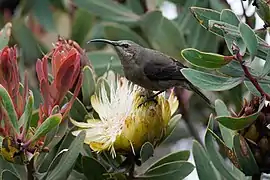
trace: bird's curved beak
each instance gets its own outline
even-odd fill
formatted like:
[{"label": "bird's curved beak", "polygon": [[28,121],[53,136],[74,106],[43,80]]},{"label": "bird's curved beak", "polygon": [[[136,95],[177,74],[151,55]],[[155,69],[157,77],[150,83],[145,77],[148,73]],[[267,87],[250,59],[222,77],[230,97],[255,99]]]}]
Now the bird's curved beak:
[{"label": "bird's curved beak", "polygon": [[87,44],[95,42],[100,42],[110,44],[114,46],[119,46],[119,45],[118,41],[113,41],[105,39],[95,39],[88,41]]}]

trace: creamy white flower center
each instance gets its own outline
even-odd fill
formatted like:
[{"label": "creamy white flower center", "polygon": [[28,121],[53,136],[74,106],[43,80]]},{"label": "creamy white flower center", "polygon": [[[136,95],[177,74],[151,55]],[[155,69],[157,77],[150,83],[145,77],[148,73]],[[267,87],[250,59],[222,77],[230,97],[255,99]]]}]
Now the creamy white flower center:
[{"label": "creamy white flower center", "polygon": [[113,145],[115,141],[117,136],[120,135],[126,119],[131,112],[134,95],[138,87],[129,83],[127,79],[123,78],[117,80],[115,85],[113,81],[109,82],[110,92],[109,95],[106,90],[105,84],[101,85],[100,91],[97,104],[93,106],[95,110],[99,115],[101,121],[95,124],[95,126],[91,129],[96,132],[90,132],[93,136],[95,133],[96,141],[104,144],[104,147],[109,147],[113,156],[116,156],[115,151]]}]

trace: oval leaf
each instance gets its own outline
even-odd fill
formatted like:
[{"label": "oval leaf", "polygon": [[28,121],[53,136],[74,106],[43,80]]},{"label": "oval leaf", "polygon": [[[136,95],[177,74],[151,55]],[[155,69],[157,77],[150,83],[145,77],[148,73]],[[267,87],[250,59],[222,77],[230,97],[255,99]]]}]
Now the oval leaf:
[{"label": "oval leaf", "polygon": [[59,125],[62,119],[62,115],[60,114],[55,114],[49,117],[39,126],[35,132],[34,136],[30,139],[31,142],[35,142],[37,140],[41,137],[45,135],[51,130],[58,125]]},{"label": "oval leaf", "polygon": [[121,4],[114,1],[102,0],[74,0],[73,3],[78,6],[78,7],[86,10],[91,13],[106,19],[112,20],[113,21],[131,23],[136,23],[139,18],[139,16],[131,11],[131,10]]},{"label": "oval leaf", "polygon": [[243,78],[242,77],[238,78],[231,78],[219,76],[208,73],[203,72],[189,68],[183,68],[181,71],[182,73],[188,81],[189,81],[194,85],[204,90],[213,91],[223,91],[234,88],[235,87],[240,84],[243,80]]},{"label": "oval leaf", "polygon": [[191,163],[184,161],[173,161],[175,162],[165,163],[152,169],[148,171],[143,175],[139,176],[140,179],[157,180],[163,180],[169,178],[171,179],[169,180],[176,180],[183,179],[187,176],[193,171],[194,167]]},{"label": "oval leaf", "polygon": [[148,142],[147,142],[143,144],[140,150],[140,156],[142,163],[148,160],[149,158],[153,156],[154,152],[154,148],[152,144]]},{"label": "oval leaf", "polygon": [[187,151],[180,151],[171,153],[163,157],[153,164],[148,168],[149,170],[166,163],[177,161],[186,161],[188,160],[190,155],[190,151],[186,150]]},{"label": "oval leaf", "polygon": [[[205,137],[205,146],[206,148],[210,158],[215,167],[219,172],[222,176],[229,180],[233,180],[244,179],[245,175],[240,171],[236,172],[231,170],[234,168],[237,169],[234,165],[226,163],[226,162],[222,155],[221,155],[216,147],[215,138],[210,130],[207,130]],[[220,141],[219,144],[221,141],[220,139]],[[224,146],[225,148],[225,143]]]},{"label": "oval leaf", "polygon": [[215,119],[220,123],[226,127],[232,130],[240,130],[246,127],[247,127],[255,121],[259,115],[260,112],[265,105],[265,100],[263,99],[260,104],[259,108],[258,108],[257,112],[247,116],[241,117],[222,116],[217,116]]},{"label": "oval leaf", "polygon": [[132,30],[127,26],[114,23],[104,23],[103,26],[104,26],[105,36],[107,39],[114,40],[129,40],[134,41],[134,42],[139,44],[144,47],[149,47],[147,43],[146,43],[144,39],[135,32]]},{"label": "oval leaf", "polygon": [[[250,81],[244,81],[244,83],[248,90],[253,94],[259,96],[261,96],[261,94]],[[260,86],[264,91],[265,92],[269,94],[270,94],[270,85],[265,83],[259,83]]]},{"label": "oval leaf", "polygon": [[217,11],[210,9],[203,8],[199,7],[192,7],[190,8],[191,12],[201,25],[206,29],[208,29],[209,25],[209,20],[218,20],[216,21],[220,20],[220,13]]},{"label": "oval leaf", "polygon": [[3,106],[3,107],[7,112],[9,120],[13,128],[14,128],[15,132],[19,133],[18,117],[17,116],[12,100],[5,88],[0,84],[0,92],[1,102]]},{"label": "oval leaf", "polygon": [[37,19],[37,20],[42,27],[46,30],[50,32],[54,31],[56,30],[53,17],[53,11],[51,9],[51,4],[50,0],[44,0],[40,1],[35,1],[34,3],[34,7],[31,8],[33,14]]},{"label": "oval leaf", "polygon": [[234,138],[234,149],[238,160],[241,168],[245,175],[247,176],[251,176],[256,174],[260,174],[259,168],[253,155],[249,147],[244,138],[240,135],[235,135]]},{"label": "oval leaf", "polygon": [[34,98],[34,97],[31,91],[30,92],[29,96],[27,102],[27,103],[25,107],[25,112],[24,110],[23,117],[24,117],[23,120],[24,127],[23,128],[23,134],[27,134],[29,128],[31,124],[32,116],[33,112]]},{"label": "oval leaf", "polygon": [[85,105],[90,105],[90,97],[94,94],[95,90],[95,88],[96,84],[95,86],[96,81],[95,83],[94,73],[92,69],[88,66],[85,66],[83,69],[83,80],[82,87],[83,103]]},{"label": "oval leaf", "polygon": [[62,157],[57,165],[51,172],[46,179],[47,180],[58,180],[67,179],[67,178],[71,172],[71,170],[80,153],[85,137],[86,134],[85,131],[83,131],[79,133],[79,134],[72,142],[68,148],[68,152],[65,153]]},{"label": "oval leaf", "polygon": [[[83,121],[85,117],[88,113],[83,103],[77,98],[76,98],[71,108],[70,112],[70,116],[74,119],[78,120],[79,121]],[[69,100],[73,97],[73,95],[69,90],[66,96]]]},{"label": "oval leaf", "polygon": [[239,25],[239,30],[243,39],[244,43],[246,44],[247,48],[248,49],[250,54],[253,56],[255,56],[257,52],[257,48],[258,44],[257,38],[253,30],[246,24],[242,22]]},{"label": "oval leaf", "polygon": [[102,75],[106,72],[108,65],[110,65],[110,69],[117,73],[122,74],[123,74],[122,66],[121,65],[120,61],[118,57],[115,53],[103,52],[89,52],[91,53],[87,53],[89,59],[90,59],[93,66],[95,70],[97,76],[101,76]]},{"label": "oval leaf", "polygon": [[198,50],[192,48],[183,49],[181,53],[185,60],[186,60],[193,65],[205,68],[219,68],[229,63],[233,58],[232,56],[225,56],[213,53],[208,53],[202,52]]},{"label": "oval leaf", "polygon": [[9,170],[6,170],[6,169],[2,171],[1,174],[1,180],[20,180],[20,178],[16,175],[14,174],[16,173],[14,173]]},{"label": "oval leaf", "polygon": [[75,41],[79,44],[81,45],[84,43],[85,39],[91,28],[93,21],[93,15],[86,11],[87,10],[81,9],[80,8],[75,11],[74,18],[72,21],[72,26],[71,31],[72,29],[71,36],[70,40],[71,39]]},{"label": "oval leaf", "polygon": [[97,180],[104,179],[106,178],[102,175],[106,173],[108,173],[107,172],[104,166],[98,162],[98,161],[93,158],[89,157],[82,157],[82,161],[83,171],[84,175],[86,176],[88,180]]},{"label": "oval leaf", "polygon": [[212,164],[208,156],[208,155],[204,149],[197,141],[193,141],[193,145],[192,150],[194,158],[195,163],[196,165],[197,173],[199,177],[200,180],[216,179],[218,180],[219,178],[217,177],[219,177],[217,173],[218,173]]},{"label": "oval leaf", "polygon": [[[221,124],[219,124],[219,128],[221,132],[222,137],[227,147],[231,149],[233,148],[233,137],[235,134],[236,133],[232,130],[226,127]],[[215,101],[215,109],[217,116],[230,116],[230,114],[227,107],[223,101],[219,99]],[[213,118],[210,118],[210,122],[211,120]]]},{"label": "oval leaf", "polygon": [[11,23],[7,23],[4,27],[0,32],[0,47],[1,51],[6,45],[7,47],[10,38],[12,25]]},{"label": "oval leaf", "polygon": [[179,52],[186,47],[186,43],[185,41],[184,34],[180,31],[175,23],[164,17],[160,11],[151,11],[142,16],[140,21],[140,25],[142,30],[147,37],[153,48],[176,58],[179,57]]},{"label": "oval leaf", "polygon": [[224,9],[221,11],[220,20],[222,21],[235,26],[237,27],[238,26],[240,21],[239,20],[237,16],[232,10],[228,9]]}]

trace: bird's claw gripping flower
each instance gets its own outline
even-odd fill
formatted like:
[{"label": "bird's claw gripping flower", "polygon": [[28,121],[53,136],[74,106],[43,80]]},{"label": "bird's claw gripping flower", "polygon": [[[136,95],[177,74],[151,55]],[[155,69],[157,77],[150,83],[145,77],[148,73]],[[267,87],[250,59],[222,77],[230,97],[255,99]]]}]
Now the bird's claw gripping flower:
[{"label": "bird's claw gripping flower", "polygon": [[125,78],[116,77],[116,84],[113,78],[107,80],[110,87],[109,93],[107,89],[106,91],[105,83],[102,83],[97,94],[93,95],[91,98],[91,103],[94,109],[98,114],[100,119],[91,119],[87,120],[87,123],[71,120],[75,126],[81,129],[73,132],[73,135],[77,136],[81,130],[86,130],[86,137],[84,141],[85,143],[90,145],[91,149],[97,152],[109,150],[114,158],[116,153],[127,154],[131,152],[136,153],[145,142],[149,142],[156,146],[159,144],[161,139],[165,136],[169,120],[178,107],[178,102],[172,91],[168,99],[162,94],[156,97],[157,103],[152,101],[148,102],[139,107],[137,106],[146,100],[148,91],[133,84]]}]

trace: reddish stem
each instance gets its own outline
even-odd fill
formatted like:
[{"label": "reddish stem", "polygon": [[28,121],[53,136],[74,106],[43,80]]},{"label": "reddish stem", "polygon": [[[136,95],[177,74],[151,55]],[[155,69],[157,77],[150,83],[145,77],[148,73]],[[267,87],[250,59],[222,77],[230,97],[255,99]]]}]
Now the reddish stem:
[{"label": "reddish stem", "polygon": [[251,82],[254,86],[259,92],[262,95],[260,96],[265,96],[268,101],[270,100],[270,95],[265,92],[264,91],[259,84],[257,80],[257,79],[254,78],[251,74],[248,69],[244,64],[242,56],[240,55],[239,48],[235,46],[234,45],[233,49],[236,53],[235,58],[240,64],[245,74],[245,75]]}]

